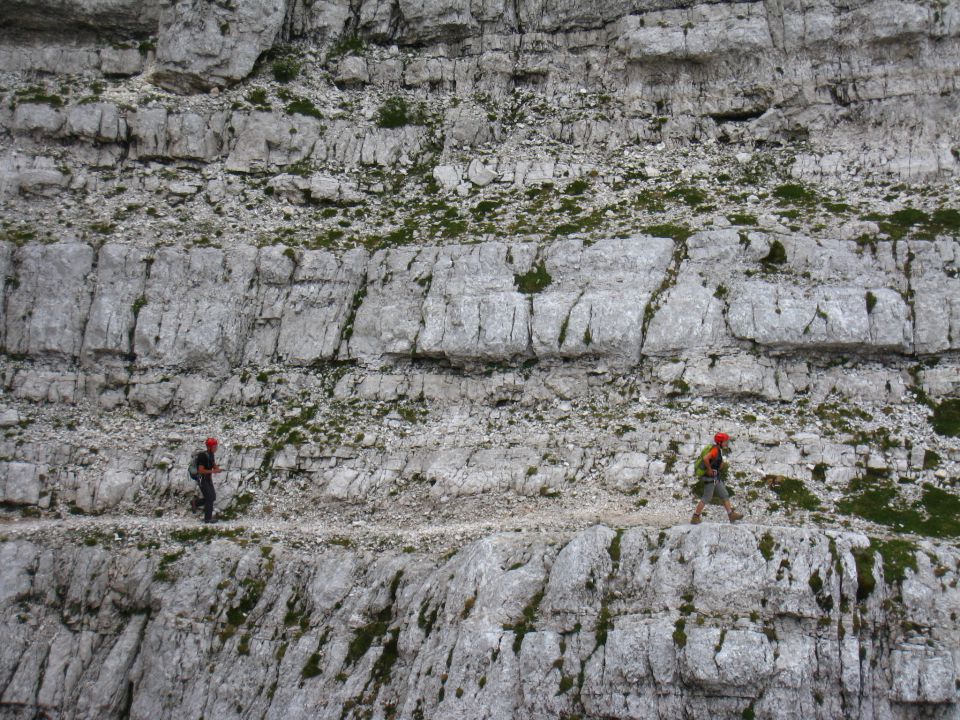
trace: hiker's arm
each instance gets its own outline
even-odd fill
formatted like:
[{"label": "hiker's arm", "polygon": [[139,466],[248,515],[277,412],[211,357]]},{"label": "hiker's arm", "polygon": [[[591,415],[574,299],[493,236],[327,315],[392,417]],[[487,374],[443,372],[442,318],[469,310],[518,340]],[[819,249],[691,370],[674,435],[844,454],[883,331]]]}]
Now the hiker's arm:
[{"label": "hiker's arm", "polygon": [[217,465],[209,469],[202,465],[199,465],[198,469],[200,474],[208,474],[219,473],[223,470]]},{"label": "hiker's arm", "polygon": [[714,459],[708,455],[705,459],[705,463],[707,467],[707,474],[711,477],[717,477],[719,474],[719,468],[714,467]]}]

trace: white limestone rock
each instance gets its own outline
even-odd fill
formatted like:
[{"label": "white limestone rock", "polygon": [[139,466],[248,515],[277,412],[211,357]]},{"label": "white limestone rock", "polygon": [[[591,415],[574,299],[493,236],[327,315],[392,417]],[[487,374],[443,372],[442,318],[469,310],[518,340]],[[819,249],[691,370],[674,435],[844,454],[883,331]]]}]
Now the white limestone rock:
[{"label": "white limestone rock", "polygon": [[362,286],[368,255],[365,250],[358,249],[347,252],[341,259],[326,251],[307,251],[298,257],[289,293],[283,306],[276,349],[276,359],[295,365],[307,365],[317,360],[334,358],[340,345],[342,334],[350,317],[354,298]]},{"label": "white limestone rock", "polygon": [[[871,289],[836,287],[817,287],[800,290],[763,281],[748,281],[732,291],[727,318],[732,334],[736,337],[775,347],[862,348],[866,346],[909,353],[912,348],[912,330],[909,309],[900,294],[886,288]],[[867,306],[870,302],[868,291],[876,304],[868,311]]]},{"label": "white limestone rock", "polygon": [[529,346],[529,329],[530,307],[525,297],[517,290],[508,257],[508,247],[500,243],[488,243],[477,246],[453,246],[440,249],[432,271],[432,279],[422,307],[423,326],[417,339],[417,351],[423,355],[444,357],[457,361],[468,359],[503,360],[525,354]]},{"label": "white limestone rock", "polygon": [[46,489],[46,482],[49,471],[47,467],[28,462],[10,461],[0,462],[0,486],[2,490],[1,503],[13,505],[41,505],[41,491]]},{"label": "white limestone rock", "polygon": [[39,134],[51,136],[57,133],[63,126],[66,120],[65,113],[56,107],[45,103],[32,103],[27,102],[18,104],[14,112],[11,128],[14,133],[31,134]]},{"label": "white limestone rock", "polygon": [[497,173],[478,159],[473,159],[470,164],[467,171],[467,176],[471,183],[480,187],[485,187],[497,179]]},{"label": "white limestone rock", "polygon": [[461,183],[462,177],[460,169],[452,165],[438,165],[433,170],[433,178],[444,188],[450,190],[455,188]]},{"label": "white limestone rock", "polygon": [[349,86],[361,86],[370,82],[370,76],[366,58],[350,55],[345,57],[338,63],[334,77],[335,81],[338,85]]},{"label": "white limestone rock", "polygon": [[151,75],[152,82],[173,91],[183,93],[203,92],[213,87],[223,87],[247,78],[259,56],[273,45],[280,33],[286,8],[284,0],[243,0],[224,6],[193,0],[178,2],[166,1],[161,4],[156,55],[157,64]]},{"label": "white limestone rock", "polygon": [[311,176],[308,190],[310,199],[316,202],[327,202],[345,205],[361,203],[364,199],[364,194],[360,191],[355,182],[344,181],[334,177],[318,174]]},{"label": "white limestone rock", "polygon": [[233,248],[229,253],[213,248],[201,248],[186,252],[173,248],[162,248],[156,253],[144,294],[145,299],[138,316],[133,340],[138,365],[145,368],[163,366],[204,370],[215,373],[224,373],[240,361],[254,311],[248,289],[254,279],[257,250],[250,247]]},{"label": "white limestone rock", "polygon": [[38,355],[47,354],[76,357],[81,347],[83,328],[91,303],[87,280],[93,266],[93,250],[87,245],[76,243],[60,243],[51,245],[30,245],[19,248],[13,253],[11,269],[15,269],[16,285],[8,297],[4,319],[4,347],[7,352]]},{"label": "white limestone rock", "polygon": [[150,261],[146,252],[138,248],[117,244],[106,244],[100,250],[97,263],[97,281],[94,288],[93,299],[85,327],[81,355],[86,367],[94,367],[107,356],[122,356],[132,352],[133,331],[140,310],[145,303],[144,293],[147,271]]},{"label": "white limestone rock", "polygon": [[433,281],[434,268],[440,249],[415,247],[376,251],[371,259],[367,275],[366,293],[355,317],[353,331],[349,341],[349,356],[365,360],[372,360],[382,356],[410,356],[416,348],[423,321],[422,306]]},{"label": "white limestone rock", "polygon": [[543,265],[552,281],[532,298],[533,311],[531,320],[532,348],[539,357],[568,357],[582,355],[595,355],[630,363],[639,360],[643,321],[648,303],[662,279],[672,255],[673,243],[670,239],[641,237],[603,241],[587,246],[577,240],[560,241],[549,247]]},{"label": "white limestone rock", "polygon": [[[793,718],[816,697],[838,713],[910,711],[936,712],[956,705],[954,644],[956,600],[923,561],[910,575],[934,593],[926,602],[904,593],[902,606],[887,608],[880,560],[874,565],[878,586],[857,610],[840,608],[843,588],[856,588],[856,565],[850,549],[868,544],[857,534],[707,524],[698,528],[615,531],[600,525],[559,540],[511,533],[479,539],[445,561],[408,553],[330,547],[295,549],[273,543],[271,552],[220,538],[203,544],[203,551],[152,555],[120,540],[104,540],[108,547],[10,541],[0,546],[0,615],[13,630],[0,650],[0,665],[8,678],[2,701],[84,709],[94,714],[112,714],[123,703],[136,715],[220,714],[264,702],[258,677],[278,667],[277,686],[262,710],[295,718],[340,714],[346,701],[366,686],[374,703],[401,702],[398,712],[412,717],[417,706],[429,717],[487,714],[496,718],[530,717],[581,709],[591,715],[627,718],[698,714],[742,714],[749,705],[755,712]],[[904,620],[931,627],[932,643],[889,642],[888,633],[901,638]],[[67,632],[61,620],[97,622],[99,643],[89,634]],[[853,635],[853,617],[869,612],[874,633]],[[834,600],[829,611],[819,605],[808,578],[816,572],[823,582],[820,598]],[[310,623],[293,634],[285,619],[292,613],[306,612]],[[228,614],[250,633],[222,634]],[[380,672],[388,645],[397,652],[389,674]],[[942,566],[953,567],[955,557],[940,549]],[[371,643],[351,643],[366,630]],[[302,675],[309,662],[319,672]],[[876,662],[860,663],[861,652]],[[862,687],[877,689],[865,699]]]}]

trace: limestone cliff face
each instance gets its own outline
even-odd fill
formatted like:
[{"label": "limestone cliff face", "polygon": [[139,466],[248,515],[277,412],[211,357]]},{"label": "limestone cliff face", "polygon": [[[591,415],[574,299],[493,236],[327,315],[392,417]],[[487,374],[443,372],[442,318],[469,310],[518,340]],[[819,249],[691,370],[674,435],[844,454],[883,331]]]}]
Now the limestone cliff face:
[{"label": "limestone cliff face", "polygon": [[[366,41],[372,50],[360,55],[349,52],[330,64],[331,78],[343,86],[442,91],[466,98],[479,93],[499,98],[517,91],[533,93],[562,108],[583,88],[613,100],[603,118],[576,119],[577,112],[562,113],[545,129],[556,141],[610,148],[648,139],[805,144],[797,169],[809,175],[841,172],[843,163],[882,168],[904,176],[954,172],[957,162],[958,112],[955,69],[960,59],[957,3],[875,2],[849,4],[776,2],[720,3],[543,2],[300,2],[296,0],[244,0],[237,2],[164,2],[142,13],[137,3],[109,2],[7,3],[3,11],[7,25],[14,29],[0,48],[0,68],[69,74],[96,71],[114,75],[146,75],[153,82],[180,92],[202,91],[244,81],[265,52],[290,41],[322,50]],[[217,117],[201,114],[184,140],[198,148],[209,124],[220,146],[231,143]],[[124,41],[109,48],[76,39],[89,29]],[[34,27],[48,33],[40,46],[29,33]],[[155,36],[155,43],[142,44],[143,36]]]},{"label": "limestone cliff face", "polygon": [[[908,358],[944,354],[960,349],[960,282],[956,278],[960,247],[952,240],[885,243],[873,252],[852,241],[820,241],[800,236],[728,230],[698,233],[677,245],[672,239],[644,236],[587,243],[573,239],[541,247],[528,243],[492,243],[347,252],[297,251],[284,246],[149,250],[121,243],[107,243],[98,250],[80,243],[0,247],[7,299],[2,313],[2,345],[7,354],[78,363],[89,371],[112,364],[138,370],[171,369],[201,372],[221,379],[241,367],[275,363],[296,366],[339,359],[375,366],[385,360],[439,358],[454,364],[567,359],[601,359],[626,367],[641,364],[641,357],[683,357],[692,363],[712,354],[715,363],[732,362],[754,347],[765,355],[834,353]],[[785,254],[775,265],[768,260],[774,245]]]},{"label": "limestone cliff face", "polygon": [[[954,425],[960,387],[960,197],[954,180],[960,157],[960,3],[874,0],[855,3],[517,0],[5,0],[0,10],[0,718],[531,718],[958,718],[957,527],[960,445]],[[720,428],[736,436],[729,484],[747,523],[691,525],[691,459]],[[206,435],[219,436],[218,528],[197,531],[186,464]]]},{"label": "limestone cliff face", "polygon": [[859,534],[705,526],[692,531],[616,531],[600,525],[560,542],[503,534],[476,543],[443,562],[415,555],[333,548],[312,551],[245,537],[219,537],[197,544],[107,533],[70,546],[38,539],[3,544],[1,615],[6,640],[0,650],[0,686],[5,717],[203,717],[542,718],[549,717],[658,718],[694,715],[796,718],[823,717],[901,718],[954,716],[958,597],[955,553],[921,551],[902,579],[885,578],[882,559]]}]

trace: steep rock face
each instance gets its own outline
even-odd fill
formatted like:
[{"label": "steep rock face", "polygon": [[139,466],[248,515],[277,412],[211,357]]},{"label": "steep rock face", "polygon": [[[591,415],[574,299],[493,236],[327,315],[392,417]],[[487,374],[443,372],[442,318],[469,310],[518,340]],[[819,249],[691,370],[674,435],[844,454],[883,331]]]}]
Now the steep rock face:
[{"label": "steep rock face", "polygon": [[[338,357],[374,363],[386,357],[438,357],[457,363],[538,358],[604,358],[627,366],[640,363],[640,356],[735,354],[753,342],[768,351],[933,354],[960,348],[956,241],[885,243],[874,255],[854,243],[755,233],[744,239],[733,230],[698,233],[684,242],[642,236],[587,245],[578,240],[561,241],[542,249],[530,243],[473,245],[343,253],[253,247],[145,250],[120,244],[105,244],[97,254],[89,245],[73,243],[2,248],[8,297],[3,318],[5,351],[36,358],[57,357],[87,361],[135,359],[137,369],[173,367],[222,376],[243,365],[279,362],[301,366]],[[768,259],[775,244],[785,254],[774,264]]]},{"label": "steep rock face", "polygon": [[198,544],[162,538],[157,549],[138,550],[121,535],[92,535],[85,546],[23,539],[3,544],[1,614],[7,640],[0,652],[0,692],[11,717],[41,711],[63,717],[172,717],[241,714],[252,717],[420,717],[592,717],[655,718],[690,713],[734,716],[750,708],[757,717],[906,718],[922,713],[948,717],[956,708],[956,556],[926,547],[902,580],[883,579],[883,561],[860,535],[716,526],[656,532],[596,527],[559,542],[500,534],[477,542],[446,561],[319,545],[310,553],[290,547],[218,539]]},{"label": "steep rock face", "polygon": [[134,0],[11,0],[3,5],[2,16],[6,25],[29,30],[44,30],[64,33],[78,29],[94,31],[106,28],[112,31],[149,34],[155,32],[159,16],[159,7],[153,3],[146,6]]},{"label": "steep rock face", "polygon": [[[844,173],[843,162],[909,176],[949,173],[957,168],[957,95],[952,72],[960,56],[956,1],[932,7],[916,2],[873,2],[850,5],[766,2],[701,4],[600,2],[587,5],[536,1],[515,3],[428,2],[302,3],[282,0],[245,0],[235,3],[169,2],[133,18],[130,3],[53,2],[34,4],[15,3],[6,11],[15,26],[57,28],[64,42],[55,52],[14,36],[0,50],[0,69],[71,74],[95,69],[110,75],[133,75],[147,70],[154,83],[179,92],[200,92],[248,79],[262,53],[291,40],[325,49],[366,41],[382,47],[359,58],[352,49],[329,70],[342,86],[414,91],[442,89],[462,100],[482,94],[508,101],[514,92],[528,92],[563,110],[541,129],[547,137],[565,144],[608,149],[638,142],[709,141],[789,144],[800,140],[811,144],[798,152],[795,173],[807,177]],[[87,41],[78,49],[71,34],[85,23],[118,35],[156,33],[156,47],[104,49]],[[570,98],[586,87],[604,97],[611,111],[594,118],[580,118]],[[272,145],[289,141],[262,123],[257,134]],[[481,120],[471,139],[503,130]],[[310,147],[308,138],[294,138],[293,145]],[[64,13],[76,25],[55,23]],[[393,43],[411,51],[400,55]]]},{"label": "steep rock face", "polygon": [[183,92],[196,92],[238,81],[246,77],[261,54],[272,46],[277,39],[282,25],[287,4],[285,0],[242,0],[236,3],[210,3],[199,1],[193,2],[166,2],[161,5],[158,31],[157,68],[151,76],[159,85]]}]

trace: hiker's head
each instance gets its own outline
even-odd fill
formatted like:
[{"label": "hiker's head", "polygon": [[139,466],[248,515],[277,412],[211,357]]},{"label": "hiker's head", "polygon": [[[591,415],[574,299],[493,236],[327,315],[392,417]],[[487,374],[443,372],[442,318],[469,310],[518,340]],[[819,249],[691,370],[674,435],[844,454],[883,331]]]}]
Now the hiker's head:
[{"label": "hiker's head", "polygon": [[730,441],[730,437],[727,433],[719,432],[714,437],[714,441],[716,445],[723,447],[727,447]]},{"label": "hiker's head", "polygon": [[218,446],[218,442],[216,438],[210,437],[205,442],[206,446],[209,451],[215,451]]}]

